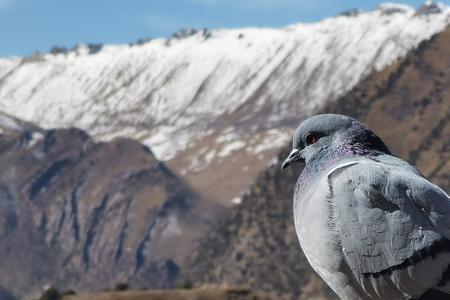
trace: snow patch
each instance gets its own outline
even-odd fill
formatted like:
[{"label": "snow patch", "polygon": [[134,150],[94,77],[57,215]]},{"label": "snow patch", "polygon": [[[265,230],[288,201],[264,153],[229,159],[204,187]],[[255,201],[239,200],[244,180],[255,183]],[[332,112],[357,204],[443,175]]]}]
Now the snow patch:
[{"label": "snow patch", "polygon": [[246,145],[247,144],[243,141],[241,140],[237,140],[235,141],[229,142],[225,144],[217,154],[217,157],[223,158],[228,156],[232,154],[233,152],[241,149],[245,147]]},{"label": "snow patch", "polygon": [[232,199],[231,202],[235,205],[240,205],[242,202],[242,198],[240,197],[236,197]]},{"label": "snow patch", "polygon": [[400,13],[410,13],[414,12],[414,9],[409,6],[401,4],[396,3],[386,2],[387,3],[383,3],[378,6],[377,10],[381,11],[384,14],[391,15],[389,14]]},{"label": "snow patch", "polygon": [[161,233],[161,237],[167,237],[178,236],[182,235],[182,229],[179,224],[178,218],[175,215],[171,214],[167,219],[164,225],[165,225],[164,228]]},{"label": "snow patch", "polygon": [[257,143],[253,143],[255,145],[248,150],[256,154],[259,154],[265,151],[273,149],[283,147],[281,146],[286,145],[291,138],[291,133],[285,130],[275,129],[271,129],[264,133],[264,137],[260,139]]},{"label": "snow patch", "polygon": [[37,142],[41,141],[44,137],[44,134],[43,134],[39,132],[32,132],[31,135],[30,140],[29,138],[27,146],[30,147],[34,146]]},{"label": "snow patch", "polygon": [[11,117],[0,113],[0,127],[4,129],[15,130],[20,131],[22,128],[18,122],[13,118]]}]

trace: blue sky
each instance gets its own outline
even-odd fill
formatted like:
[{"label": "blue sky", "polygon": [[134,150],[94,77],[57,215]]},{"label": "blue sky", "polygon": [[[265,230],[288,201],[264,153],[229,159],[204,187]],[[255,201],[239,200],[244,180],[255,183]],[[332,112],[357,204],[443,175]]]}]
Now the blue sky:
[{"label": "blue sky", "polygon": [[[335,15],[343,11],[356,7],[366,10],[373,8],[384,1],[367,0],[363,1],[351,0],[205,0],[78,0],[74,1],[64,0],[0,0],[0,57],[15,55],[28,55],[36,51],[46,52],[54,45],[71,47],[78,43],[101,43],[112,44],[132,42],[140,38],[151,38],[169,35],[181,28],[191,27],[200,28],[229,28],[255,26],[262,27],[279,27],[298,22],[311,22]],[[424,1],[398,1],[418,8]],[[445,4],[450,4],[450,0],[443,0]]]}]

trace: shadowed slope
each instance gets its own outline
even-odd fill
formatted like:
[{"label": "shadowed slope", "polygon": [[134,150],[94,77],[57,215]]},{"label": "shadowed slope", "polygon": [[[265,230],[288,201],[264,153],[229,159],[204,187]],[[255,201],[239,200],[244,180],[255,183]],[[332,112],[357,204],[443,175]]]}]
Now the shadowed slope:
[{"label": "shadowed slope", "polygon": [[0,136],[0,165],[2,169],[0,176],[0,254],[3,258],[0,263],[0,269],[10,271],[0,275],[0,285],[11,287],[19,297],[41,289],[44,284],[51,284],[61,288],[73,288],[77,290],[95,290],[110,286],[115,282],[129,282],[132,287],[168,287],[173,283],[195,243],[216,216],[221,209],[202,200],[156,158],[147,147],[128,139],[117,139],[108,143],[96,143],[85,133],[76,129],[51,130],[34,138],[27,132]]}]

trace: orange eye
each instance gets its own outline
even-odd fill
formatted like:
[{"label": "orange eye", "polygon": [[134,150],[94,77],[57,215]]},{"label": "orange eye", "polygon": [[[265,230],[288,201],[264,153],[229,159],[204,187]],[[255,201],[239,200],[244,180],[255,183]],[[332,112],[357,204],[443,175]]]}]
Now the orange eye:
[{"label": "orange eye", "polygon": [[308,133],[306,137],[306,141],[308,145],[311,145],[317,142],[318,139],[316,134],[314,133]]}]

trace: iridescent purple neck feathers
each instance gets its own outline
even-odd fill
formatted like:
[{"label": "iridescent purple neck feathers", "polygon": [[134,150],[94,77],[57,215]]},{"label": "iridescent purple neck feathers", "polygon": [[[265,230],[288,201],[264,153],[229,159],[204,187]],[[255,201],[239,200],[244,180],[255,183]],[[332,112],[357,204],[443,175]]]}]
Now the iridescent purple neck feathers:
[{"label": "iridescent purple neck feathers", "polygon": [[311,159],[306,164],[297,182],[297,190],[302,190],[310,182],[324,171],[343,160],[361,157],[367,157],[369,158],[384,154],[390,155],[390,152],[382,140],[372,131],[360,123],[355,121],[350,128],[346,130],[344,134],[340,137],[340,141],[337,143],[333,143],[330,147],[324,148],[320,151]]}]

